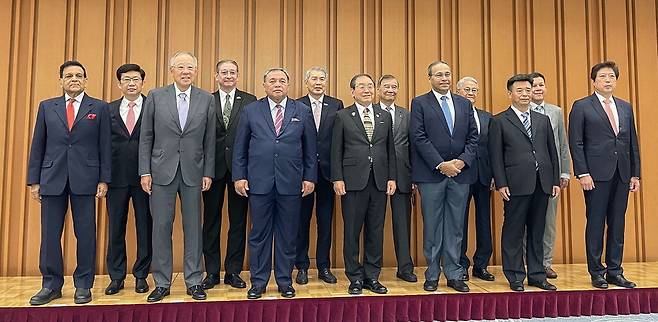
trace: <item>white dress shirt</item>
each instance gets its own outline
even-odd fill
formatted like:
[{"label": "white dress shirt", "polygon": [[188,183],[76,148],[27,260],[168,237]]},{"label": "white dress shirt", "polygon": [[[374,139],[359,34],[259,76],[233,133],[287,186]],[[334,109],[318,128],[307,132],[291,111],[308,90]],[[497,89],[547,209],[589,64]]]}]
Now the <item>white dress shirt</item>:
[{"label": "white dress shirt", "polygon": [[481,133],[480,124],[480,122],[477,110],[475,107],[476,106],[473,106],[473,110],[474,118],[475,120],[478,133],[479,134]]},{"label": "white dress shirt", "polygon": [[[615,102],[615,101],[612,96],[609,100],[610,102],[609,104],[611,108],[613,116],[613,118],[615,121],[617,128],[617,132],[619,132],[619,120],[618,111]],[[598,93],[598,92],[594,92],[597,97],[601,105],[604,109],[604,113],[605,111],[605,105],[604,100],[606,100],[607,99]],[[606,115],[607,117],[607,112]]]},{"label": "white dress shirt", "polygon": [[[74,121],[77,117],[77,116],[81,102],[85,94],[84,91],[77,96],[73,98],[76,100],[73,102],[74,112]],[[68,102],[71,97],[66,92],[65,94],[65,106],[68,106]]]},{"label": "white dress shirt", "polygon": [[446,96],[447,98],[446,102],[447,102],[451,116],[452,122],[452,127],[454,130],[455,114],[455,110],[451,94],[449,91],[444,95],[439,93],[433,89],[432,90],[438,102],[440,107],[441,107],[441,101],[442,103],[441,97]]},{"label": "white dress shirt", "polygon": [[[131,101],[127,99],[124,97],[121,102],[119,108],[120,116],[126,125],[128,112],[129,110],[128,105]],[[139,97],[133,101],[136,105],[133,107],[135,118],[135,123],[138,120],[141,112],[143,102],[143,98],[140,94]]]},{"label": "white dress shirt", "polygon": [[272,100],[268,97],[268,101],[271,113],[271,115],[273,123],[276,123],[276,105],[281,105],[282,107],[282,115],[285,115],[285,109],[287,101],[287,97],[284,97],[281,103],[277,103]]},{"label": "white dress shirt", "polygon": [[[375,125],[375,117],[373,108],[372,104],[370,104],[366,107],[363,106],[358,103],[355,102],[360,118],[363,124],[364,116],[363,112],[367,107],[369,110],[369,114],[368,114],[372,124],[374,131]],[[365,123],[364,126],[365,128]]]},{"label": "white dress shirt", "polygon": [[225,104],[226,104],[226,96],[230,94],[230,96],[229,100],[233,108],[234,104],[236,88],[234,88],[228,93],[224,92],[223,90],[219,89],[220,103],[221,110],[220,113],[223,113]]},{"label": "white dress shirt", "polygon": [[[380,105],[383,110],[389,112],[389,113],[391,116],[393,126],[395,123],[395,105],[394,103],[389,106],[386,105],[382,102],[380,102]],[[386,110],[389,109],[391,110]]]}]

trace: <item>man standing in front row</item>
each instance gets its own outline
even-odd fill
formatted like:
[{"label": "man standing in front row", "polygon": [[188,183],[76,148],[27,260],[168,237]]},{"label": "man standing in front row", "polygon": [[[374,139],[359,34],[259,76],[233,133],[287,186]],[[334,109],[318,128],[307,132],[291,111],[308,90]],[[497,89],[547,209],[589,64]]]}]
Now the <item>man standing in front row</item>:
[{"label": "man standing in front row", "polygon": [[[547,206],[549,197],[557,197],[559,193],[559,183],[557,154],[550,120],[546,116],[530,110],[532,79],[529,75],[521,74],[511,77],[507,82],[508,95],[513,103],[508,109],[494,116],[489,127],[489,150],[495,184],[504,202],[504,220],[502,230],[502,261],[503,271],[512,291],[524,291],[523,282],[527,275],[528,285],[547,290],[556,290],[556,287],[546,280],[546,274],[542,265],[543,255],[543,240]],[[527,274],[523,262],[523,236],[527,232],[526,250]]]},{"label": "man standing in front row", "polygon": [[77,241],[77,266],[73,275],[75,289],[74,302],[78,304],[90,302],[92,298],[90,290],[94,284],[96,245],[96,205],[95,198],[103,198],[107,191],[107,185],[111,180],[111,137],[110,120],[107,104],[85,94],[87,79],[86,71],[82,64],[76,61],[66,61],[59,67],[60,83],[65,95],[43,101],[39,105],[29,159],[27,179],[32,198],[41,202],[41,237],[39,267],[42,277],[42,289],[29,300],[31,305],[43,305],[62,296],[61,291],[64,282],[61,238],[66,214],[70,202],[72,211],[73,227]]},{"label": "man standing in front row", "polygon": [[[607,61],[593,66],[590,75],[594,89],[594,94],[574,102],[569,117],[569,143],[574,165],[574,171],[584,191],[587,219],[585,236],[588,267],[593,287],[607,288],[609,284],[632,289],[637,284],[624,278],[622,265],[625,223],[625,217],[629,192],[638,192],[640,187],[640,157],[632,106],[628,102],[613,96],[620,70],[614,62]],[[606,266],[601,265],[604,231],[606,231]]]},{"label": "man standing in front row", "polygon": [[184,277],[188,295],[197,300],[206,300],[206,292],[201,288],[202,276],[202,262],[201,192],[209,190],[215,173],[215,130],[216,120],[214,100],[212,95],[192,85],[196,77],[197,67],[197,58],[190,52],[177,52],[169,60],[170,71],[174,80],[174,84],[152,90],[145,101],[143,113],[139,151],[139,170],[142,188],[151,195],[151,206],[153,222],[153,250],[152,273],[157,287],[147,297],[148,302],[160,301],[170,293],[172,273],[172,228],[175,214],[176,196],[180,195],[184,238]]},{"label": "man standing in front row", "polygon": [[249,299],[259,298],[265,293],[272,269],[272,243],[274,234],[274,243],[275,277],[279,292],[283,297],[290,298],[295,296],[295,291],[292,285],[292,274],[295,258],[295,245],[298,229],[301,199],[313,192],[317,174],[316,129],[310,108],[302,103],[288,98],[289,75],[284,68],[273,68],[266,71],[263,78],[263,85],[267,96],[250,104],[243,109],[235,140],[233,162],[233,178],[236,192],[242,196],[248,197],[252,222],[252,228],[249,234],[249,260],[252,287],[246,292]]},{"label": "man standing in front row", "polygon": [[[355,104],[337,112],[333,133],[331,155],[331,176],[336,194],[342,197],[342,208],[344,224],[344,246],[343,253],[345,265],[345,272],[350,282],[348,294],[361,294],[363,288],[379,294],[387,293],[388,289],[378,281],[383,257],[383,231],[386,209],[386,196],[395,194],[396,187],[395,149],[393,137],[391,116],[372,104],[375,93],[375,86],[372,77],[367,74],[358,74],[351,79],[350,84]],[[360,243],[361,230],[365,228],[363,264],[359,263]]]},{"label": "man standing in front row", "polygon": [[343,109],[343,101],[325,94],[328,81],[328,74],[324,68],[318,67],[311,67],[305,74],[305,81],[308,91],[308,95],[302,97],[298,100],[311,108],[317,132],[317,146],[318,168],[317,182],[314,193],[308,195],[302,199],[300,223],[296,246],[297,252],[295,265],[298,270],[296,282],[303,285],[308,283],[308,270],[310,263],[308,254],[309,246],[309,228],[315,201],[317,228],[316,263],[320,280],[326,283],[334,284],[338,281],[331,271],[330,253],[332,238],[332,231],[335,196],[330,178],[330,154],[333,128],[336,112]]}]

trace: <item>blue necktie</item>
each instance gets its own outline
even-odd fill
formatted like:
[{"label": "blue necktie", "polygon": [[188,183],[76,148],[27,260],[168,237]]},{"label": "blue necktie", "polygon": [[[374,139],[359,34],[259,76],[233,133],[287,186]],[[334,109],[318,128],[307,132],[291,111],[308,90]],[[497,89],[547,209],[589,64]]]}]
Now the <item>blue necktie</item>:
[{"label": "blue necktie", "polygon": [[529,137],[532,138],[531,125],[530,117],[530,113],[528,112],[524,112],[521,114],[523,118],[523,124]]},{"label": "blue necktie", "polygon": [[439,99],[441,99],[441,108],[442,110],[447,123],[450,134],[452,135],[453,131],[453,126],[454,128],[452,116],[450,112],[449,106],[447,102],[448,98],[447,96],[443,96]]},{"label": "blue necktie", "polygon": [[187,94],[185,93],[181,93],[177,96],[179,96],[178,109],[179,119],[181,130],[184,130],[189,109],[189,103],[187,99]]}]

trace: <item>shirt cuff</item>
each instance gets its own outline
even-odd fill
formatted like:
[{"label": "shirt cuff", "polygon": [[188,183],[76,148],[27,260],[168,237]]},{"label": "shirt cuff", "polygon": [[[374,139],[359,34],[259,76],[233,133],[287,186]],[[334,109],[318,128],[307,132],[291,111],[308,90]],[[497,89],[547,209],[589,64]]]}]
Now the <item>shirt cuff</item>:
[{"label": "shirt cuff", "polygon": [[589,173],[584,173],[586,174],[581,174],[576,177],[579,178],[579,179],[587,176],[591,176],[590,175]]},{"label": "shirt cuff", "polygon": [[571,178],[570,174],[566,173],[562,173],[560,176],[561,179],[569,179]]},{"label": "shirt cuff", "polygon": [[139,177],[150,176],[151,176],[150,172],[149,174],[144,174]]}]

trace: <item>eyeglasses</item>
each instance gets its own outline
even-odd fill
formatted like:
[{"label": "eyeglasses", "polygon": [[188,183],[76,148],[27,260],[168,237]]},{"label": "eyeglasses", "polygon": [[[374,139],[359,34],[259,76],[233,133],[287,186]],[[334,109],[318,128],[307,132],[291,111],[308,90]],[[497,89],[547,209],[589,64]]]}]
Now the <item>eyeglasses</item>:
[{"label": "eyeglasses", "polygon": [[180,72],[189,71],[194,71],[196,70],[196,66],[190,65],[186,66],[180,65],[176,66],[173,66],[173,68],[174,68]]},{"label": "eyeglasses", "polygon": [[465,87],[467,88],[462,88],[462,92],[463,91],[467,93],[471,93],[475,94],[479,92],[478,88],[473,88]]},{"label": "eyeglasses", "polygon": [[142,82],[142,81],[141,77],[122,77],[121,79],[121,83],[123,83],[128,84],[132,82],[133,83],[137,84]]},{"label": "eyeglasses", "polygon": [[450,72],[440,73],[441,72],[430,75],[436,78],[440,78],[444,77],[448,78],[451,77],[451,73]]},{"label": "eyeglasses", "polygon": [[84,79],[85,77],[83,73],[78,73],[74,74],[65,74],[63,77],[63,78],[65,81],[69,81],[73,79],[74,77],[78,79]]}]

